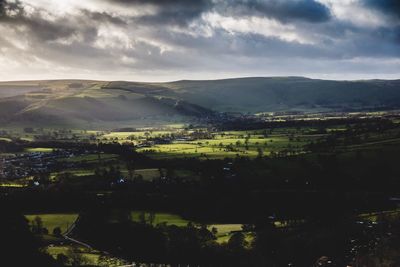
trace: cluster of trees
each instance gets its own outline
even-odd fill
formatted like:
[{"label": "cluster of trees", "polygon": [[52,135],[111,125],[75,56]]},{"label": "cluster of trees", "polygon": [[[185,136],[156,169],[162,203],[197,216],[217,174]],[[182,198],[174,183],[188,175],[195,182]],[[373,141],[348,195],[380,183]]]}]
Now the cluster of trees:
[{"label": "cluster of trees", "polygon": [[219,245],[216,241],[216,229],[208,229],[206,225],[197,225],[190,223],[185,227],[180,227],[163,223],[154,226],[155,215],[151,212],[147,218],[142,214],[137,222],[131,220],[129,211],[115,209],[108,211],[102,208],[91,208],[91,210],[81,214],[79,221],[74,232],[79,238],[83,238],[100,248],[127,259],[136,262],[182,264],[197,264],[206,266],[211,263],[217,266],[236,266],[238,262],[248,260],[249,246],[243,233],[239,232],[232,235],[227,243]]},{"label": "cluster of trees", "polygon": [[12,153],[23,152],[24,149],[23,142],[16,142],[18,141],[10,142],[2,140],[0,140],[0,153]]},{"label": "cluster of trees", "polygon": [[[346,217],[330,216],[309,221],[300,225],[281,228],[276,228],[271,222],[260,220],[243,228],[247,231],[252,231],[253,239],[248,240],[243,232],[239,231],[232,234],[226,243],[216,243],[216,229],[210,229],[204,224],[197,225],[190,223],[184,227],[179,227],[162,223],[154,226],[154,214],[147,217],[143,213],[138,223],[131,220],[129,211],[118,209],[110,210],[98,207],[91,209],[81,214],[79,222],[74,233],[77,237],[86,240],[100,248],[120,257],[136,262],[208,266],[313,266],[314,261],[316,266],[363,266],[358,264],[372,258],[379,257],[396,261],[393,257],[385,257],[383,253],[388,253],[394,249],[388,249],[388,245],[393,246],[399,242],[394,238],[384,238],[389,231],[397,237],[400,229],[399,223],[389,225],[383,220],[372,228],[372,224],[359,224],[355,218]],[[376,240],[381,240],[380,244],[376,245]],[[366,265],[370,266],[387,266],[385,265]]]},{"label": "cluster of trees", "polygon": [[[32,221],[30,226],[32,233],[36,234],[37,235],[45,235],[49,234],[48,228],[44,227],[43,222],[40,216],[36,216]],[[60,227],[55,227],[53,230],[52,234],[57,237],[61,237],[62,235],[62,231]]]},{"label": "cluster of trees", "polygon": [[0,221],[0,246],[1,256],[0,260],[2,266],[13,266],[17,267],[30,266],[53,267],[59,266],[50,256],[42,252],[41,252],[39,240],[34,235],[31,231],[28,223],[23,216],[10,207],[8,207],[1,205],[2,217]]}]

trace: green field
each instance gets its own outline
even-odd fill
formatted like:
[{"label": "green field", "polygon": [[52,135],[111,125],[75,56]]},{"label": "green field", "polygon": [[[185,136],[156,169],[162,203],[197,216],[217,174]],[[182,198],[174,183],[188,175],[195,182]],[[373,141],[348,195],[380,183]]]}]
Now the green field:
[{"label": "green field", "polygon": [[55,181],[58,175],[68,173],[74,176],[85,176],[94,175],[95,171],[92,169],[68,169],[62,172],[55,172],[51,174],[51,180]]},{"label": "green field", "polygon": [[47,228],[50,234],[52,233],[54,228],[59,227],[60,227],[62,232],[64,233],[67,229],[68,227],[74,223],[78,216],[78,214],[71,214],[65,213],[67,214],[34,214],[24,215],[31,224],[33,220],[34,220],[36,216],[40,217],[43,223],[43,227]]},{"label": "green field", "polygon": [[83,264],[93,266],[106,266],[113,267],[125,265],[128,263],[124,261],[104,254],[99,251],[71,244],[72,245],[61,245],[53,246],[55,245],[47,246],[45,250],[47,253],[56,259],[58,255],[62,254],[68,257],[72,250],[75,255],[76,254],[80,256]]},{"label": "green field", "polygon": [[23,184],[12,182],[5,181],[7,182],[2,182],[0,183],[0,187],[3,187],[8,188],[6,187],[13,188],[20,188],[26,186]]},{"label": "green field", "polygon": [[[97,139],[101,141],[116,141],[120,143],[127,143],[125,142],[136,144],[147,139],[147,138],[151,138],[160,137],[172,134],[177,133],[183,129],[169,128],[171,129],[165,130],[153,130],[155,129],[142,130],[131,132],[111,132],[97,136]],[[178,126],[177,124],[176,127]]]},{"label": "green field", "polygon": [[208,229],[211,230],[212,228],[216,228],[217,229],[217,233],[216,235],[218,244],[219,243],[227,242],[231,236],[233,232],[242,231],[242,224],[213,224],[208,226]]},{"label": "green field", "polygon": [[359,217],[361,219],[367,220],[372,222],[376,222],[379,221],[380,218],[398,218],[400,214],[400,209],[395,209],[397,210],[392,210],[384,211],[369,213],[360,214]]},{"label": "green field", "polygon": [[[52,233],[53,229],[57,227],[61,228],[62,232],[66,231],[68,226],[70,226],[77,218],[79,214],[30,214],[32,215],[25,215],[29,222],[32,222],[37,215],[42,219],[43,226],[49,230],[49,233]],[[154,226],[161,223],[165,223],[168,225],[183,226],[187,226],[190,221],[185,219],[178,215],[170,213],[156,212],[155,215]],[[207,226],[210,231],[214,226],[217,230],[217,234],[218,242],[223,242],[228,240],[232,232],[238,231],[242,231],[242,224],[212,224]],[[139,221],[141,211],[132,211],[131,216],[133,221]],[[148,219],[149,217],[149,212],[145,212],[145,218]]]},{"label": "green field", "polygon": [[36,152],[46,153],[50,153],[53,152],[53,149],[51,148],[28,148],[24,151],[31,153]]},{"label": "green field", "polygon": [[[189,222],[190,221],[184,219],[180,216],[175,214],[169,213],[155,212],[155,216],[154,225],[156,225],[162,223],[166,223],[167,225],[186,226]],[[139,221],[140,215],[143,212],[139,211],[132,211],[131,216],[133,221]],[[145,214],[146,219],[148,218],[149,214],[147,211]]]},{"label": "green field", "polygon": [[271,135],[265,134],[261,134],[263,131],[231,131],[229,132],[219,132],[213,133],[213,139],[202,139],[191,141],[175,141],[170,144],[155,145],[148,147],[139,148],[138,151],[145,153],[150,156],[156,158],[198,157],[204,159],[216,159],[231,158],[241,156],[254,158],[260,155],[268,156],[274,153],[279,153],[283,151],[289,151],[292,153],[301,153],[304,146],[317,137],[311,135],[303,136],[294,136],[294,134],[284,133]]},{"label": "green field", "polygon": [[[220,243],[227,242],[233,233],[238,231],[242,231],[242,224],[211,224],[206,227],[211,231],[212,227],[217,229],[217,242]],[[170,213],[164,213],[156,212],[155,215],[154,226],[161,223],[165,223],[168,225],[173,225],[181,227],[183,226],[187,226],[190,221],[185,219],[178,215]],[[133,221],[139,221],[141,211],[133,211],[131,214]],[[149,216],[149,213],[147,211],[145,214],[146,220]],[[250,233],[246,233],[246,238],[250,238]]]}]

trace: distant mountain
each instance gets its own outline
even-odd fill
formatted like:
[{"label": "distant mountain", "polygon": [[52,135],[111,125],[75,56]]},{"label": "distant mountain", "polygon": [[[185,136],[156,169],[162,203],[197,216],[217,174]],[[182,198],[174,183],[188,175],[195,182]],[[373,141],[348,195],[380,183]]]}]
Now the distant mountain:
[{"label": "distant mountain", "polygon": [[336,81],[311,79],[300,77],[273,77],[269,78],[244,78],[217,80],[195,81],[180,81],[165,83],[144,83],[117,81],[112,82],[98,81],[65,80],[51,81],[28,81],[0,83],[0,125],[16,124],[55,125],[86,125],[90,123],[113,123],[117,124],[132,121],[158,120],[162,121],[178,118],[189,121],[194,118],[204,117],[212,115],[213,111],[250,113],[284,111],[332,111],[382,109],[400,108],[400,80],[382,80]]}]

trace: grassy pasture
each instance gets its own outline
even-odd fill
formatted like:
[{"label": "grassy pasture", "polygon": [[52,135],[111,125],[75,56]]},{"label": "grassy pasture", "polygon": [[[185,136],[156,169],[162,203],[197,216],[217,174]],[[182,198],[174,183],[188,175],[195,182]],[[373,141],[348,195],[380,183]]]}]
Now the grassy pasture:
[{"label": "grassy pasture", "polygon": [[[72,214],[31,214],[25,216],[30,223],[34,220],[36,216],[41,217],[43,224],[43,226],[49,230],[49,233],[52,233],[53,229],[57,227],[61,228],[62,232],[66,231],[68,226],[70,226],[78,218],[78,214],[70,213]],[[155,216],[154,225],[162,223],[166,223],[168,225],[182,226],[186,226],[190,221],[183,218],[177,214],[161,212],[155,212]],[[218,239],[223,238],[229,236],[233,232],[242,230],[242,224],[212,224],[208,225],[208,229],[216,228],[218,232],[217,235]],[[131,216],[133,221],[139,221],[141,211],[132,211]],[[148,219],[149,213],[145,211],[145,218]]]},{"label": "grassy pasture", "polygon": [[[155,219],[154,224],[156,225],[162,223],[166,223],[167,225],[186,226],[189,222],[190,221],[184,219],[180,216],[175,214],[170,213],[156,212],[155,215]],[[139,211],[133,211],[132,210],[131,215],[133,221],[139,221],[140,215],[143,212]],[[147,211],[145,214],[146,219],[148,218],[149,214]]]},{"label": "grassy pasture", "polygon": [[137,138],[155,137],[173,133],[177,131],[175,130],[168,130],[170,131],[165,130],[161,131],[160,130],[154,131],[150,130],[148,131],[144,131],[124,132],[111,132],[107,134],[101,135],[100,138],[116,139],[115,138],[126,140],[128,137],[133,136]]},{"label": "grassy pasture", "polygon": [[[61,228],[62,232],[66,231],[68,226],[72,225],[79,215],[75,214],[31,214],[25,216],[31,224],[37,215],[42,219],[43,226],[49,230],[49,233],[52,233],[53,229],[57,227]],[[217,230],[217,242],[222,243],[227,242],[233,233],[242,230],[242,224],[210,224],[207,229],[211,230],[214,226]],[[165,223],[168,225],[174,225],[180,227],[186,226],[190,221],[183,218],[176,214],[161,212],[156,212],[155,215],[154,225]],[[54,256],[61,253],[65,254],[69,246],[53,246],[48,248],[48,252]],[[98,253],[86,252],[81,252],[90,258],[92,263],[97,262],[99,255]],[[139,221],[141,211],[132,211],[131,216],[133,221]],[[250,241],[251,237],[249,233],[246,233],[246,240]],[[147,211],[145,214],[146,221],[150,217]]]},{"label": "grassy pasture", "polygon": [[54,228],[59,227],[60,227],[62,232],[65,232],[70,225],[74,223],[78,216],[78,214],[69,213],[64,213],[66,214],[34,214],[24,215],[31,224],[35,218],[37,216],[41,218],[43,223],[43,227],[47,228],[50,234],[51,233],[52,233]]},{"label": "grassy pasture", "polygon": [[68,256],[71,249],[75,253],[81,256],[85,264],[91,266],[107,266],[111,267],[118,266],[122,266],[126,264],[124,261],[107,255],[103,256],[106,260],[106,264],[100,260],[102,255],[101,252],[93,249],[89,249],[81,246],[71,244],[67,245],[47,246],[45,250],[51,256],[56,259],[58,254],[62,254]]},{"label": "grassy pasture", "polygon": [[43,153],[49,153],[53,152],[53,148],[28,148],[24,150],[27,151],[25,152],[32,153],[38,152]]},{"label": "grassy pasture", "polygon": [[242,231],[242,224],[211,224],[213,225],[209,225],[208,228],[210,230],[215,227],[217,230],[217,235],[216,233],[217,238],[217,242],[220,243],[227,242],[230,238],[234,232]]},{"label": "grassy pasture", "polygon": [[68,170],[61,172],[56,172],[51,174],[51,176],[53,179],[56,178],[57,175],[64,173],[69,173],[75,176],[85,176],[94,175],[95,171],[91,169],[68,169]]},{"label": "grassy pasture", "polygon": [[18,188],[25,187],[25,185],[23,184],[12,182],[5,181],[7,182],[2,182],[0,183],[0,187],[9,188]]},{"label": "grassy pasture", "polygon": [[380,217],[389,218],[398,218],[400,214],[400,209],[395,209],[397,210],[392,210],[376,212],[360,214],[359,217],[359,218],[373,222],[378,222]]},{"label": "grassy pasture", "polygon": [[[211,224],[206,227],[210,230],[215,227],[217,230],[217,242],[222,243],[227,242],[234,232],[242,231],[242,224]],[[180,216],[175,214],[169,213],[156,212],[155,217],[154,226],[161,223],[165,223],[168,225],[174,225],[179,227],[186,226],[190,221],[185,219]],[[141,211],[132,211],[131,216],[134,221],[139,221]],[[250,234],[246,233],[246,238],[250,239]],[[145,213],[146,220],[150,213]]]},{"label": "grassy pasture", "polygon": [[145,153],[154,158],[189,157],[199,157],[205,159],[209,158],[214,159],[219,159],[240,156],[253,157],[257,157],[260,151],[267,156],[272,153],[287,150],[301,152],[304,146],[316,138],[312,136],[298,136],[294,135],[290,136],[288,134],[270,135],[266,136],[255,131],[232,131],[228,132],[214,133],[212,139],[203,139],[191,141],[175,141],[171,144],[165,144],[155,145],[151,147],[141,148],[137,151]]}]

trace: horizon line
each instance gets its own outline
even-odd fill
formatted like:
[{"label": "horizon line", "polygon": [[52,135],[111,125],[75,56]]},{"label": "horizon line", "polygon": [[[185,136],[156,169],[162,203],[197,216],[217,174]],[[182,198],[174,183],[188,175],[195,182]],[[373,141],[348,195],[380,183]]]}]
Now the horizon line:
[{"label": "horizon line", "polygon": [[160,81],[146,81],[128,80],[130,79],[125,80],[121,79],[109,80],[91,79],[89,78],[85,79],[71,78],[61,78],[39,79],[24,79],[20,80],[16,79],[6,80],[0,80],[0,83],[24,82],[57,81],[81,81],[102,82],[121,82],[144,83],[170,83],[188,81],[220,81],[224,80],[247,79],[254,79],[283,78],[299,78],[313,80],[338,81],[371,81],[376,80],[389,81],[393,81],[400,80],[400,77],[395,79],[375,78],[369,78],[347,79],[332,79],[314,78],[303,76],[290,75],[288,76],[234,76],[226,78],[204,79],[180,79]]}]

